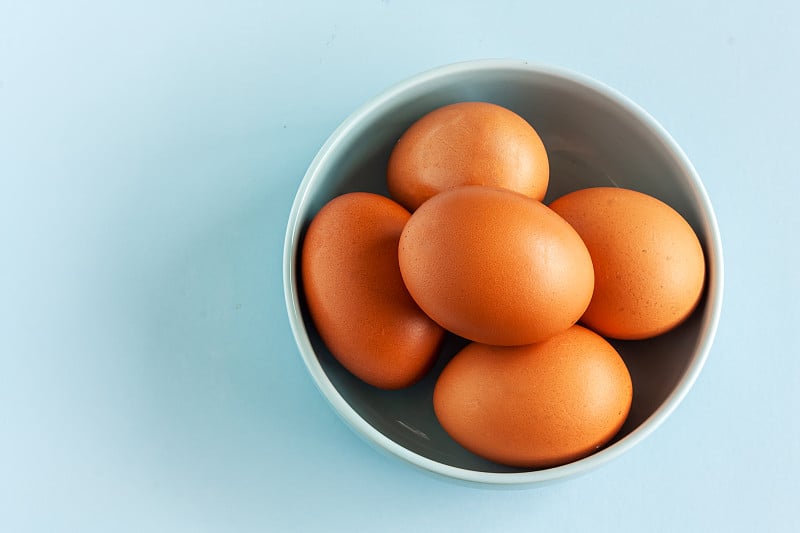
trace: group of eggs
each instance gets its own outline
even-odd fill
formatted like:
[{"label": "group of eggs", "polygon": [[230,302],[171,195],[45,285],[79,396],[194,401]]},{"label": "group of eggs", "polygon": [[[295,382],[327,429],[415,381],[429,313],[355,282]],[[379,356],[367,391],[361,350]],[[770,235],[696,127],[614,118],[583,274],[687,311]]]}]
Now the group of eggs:
[{"label": "group of eggs", "polygon": [[652,196],[622,188],[601,187],[574,191],[547,205],[543,203],[549,180],[549,158],[539,135],[526,120],[505,107],[483,102],[463,102],[436,109],[418,120],[399,138],[390,155],[386,177],[391,198],[362,191],[335,197],[318,212],[306,231],[301,254],[301,274],[308,311],[325,345],[344,367],[367,384],[388,390],[411,386],[431,369],[447,331],[472,341],[449,361],[435,383],[433,401],[435,414],[446,432],[465,448],[496,463],[525,468],[543,468],[564,464],[590,454],[611,440],[622,426],[630,410],[633,388],[626,364],[605,338],[636,340],[652,337],[674,328],[690,315],[701,297],[705,275],[704,251],[691,227],[674,209]]}]

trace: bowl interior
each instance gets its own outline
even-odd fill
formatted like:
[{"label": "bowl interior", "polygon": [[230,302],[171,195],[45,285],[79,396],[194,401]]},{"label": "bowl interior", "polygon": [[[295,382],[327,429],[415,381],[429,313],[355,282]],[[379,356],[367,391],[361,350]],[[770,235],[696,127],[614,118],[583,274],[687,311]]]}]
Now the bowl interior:
[{"label": "bowl interior", "polygon": [[[618,186],[639,190],[661,199],[681,213],[697,232],[709,263],[709,275],[715,271],[713,214],[704,211],[702,188],[654,125],[623,102],[586,81],[525,67],[499,64],[478,69],[460,69],[443,76],[430,76],[389,92],[346,122],[333,136],[313,164],[298,198],[290,228],[298,237],[291,261],[295,270],[301,238],[315,213],[334,196],[353,191],[368,191],[387,195],[385,171],[390,151],[400,135],[418,118],[437,107],[460,101],[481,100],[505,106],[528,120],[541,136],[550,158],[551,176],[546,203],[572,190],[595,186]],[[304,305],[297,270],[293,280],[301,320],[316,358],[328,380],[352,409],[375,429],[404,448],[436,462],[478,472],[517,472],[521,470],[491,463],[463,449],[447,435],[437,421],[432,408],[433,386],[443,366],[467,341],[453,336],[447,338],[435,367],[420,383],[402,391],[383,391],[364,384],[340,366],[321,341]],[[694,314],[681,327],[654,339],[632,342],[612,341],[629,367],[634,387],[633,405],[628,420],[610,446],[634,432],[659,410],[683,380],[696,360],[712,319],[707,293]]]}]

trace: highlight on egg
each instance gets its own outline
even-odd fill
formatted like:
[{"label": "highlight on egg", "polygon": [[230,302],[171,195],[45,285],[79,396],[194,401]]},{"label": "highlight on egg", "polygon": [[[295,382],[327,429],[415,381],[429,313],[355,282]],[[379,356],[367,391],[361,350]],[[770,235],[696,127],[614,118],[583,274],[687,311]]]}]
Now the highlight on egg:
[{"label": "highlight on egg", "polygon": [[461,102],[439,108],[425,115],[407,129],[394,146],[389,159],[387,171],[387,183],[390,196],[412,212],[426,200],[438,193],[463,185],[480,185],[506,188],[538,200],[544,199],[549,180],[549,161],[543,142],[530,123],[509,109],[488,102]]}]

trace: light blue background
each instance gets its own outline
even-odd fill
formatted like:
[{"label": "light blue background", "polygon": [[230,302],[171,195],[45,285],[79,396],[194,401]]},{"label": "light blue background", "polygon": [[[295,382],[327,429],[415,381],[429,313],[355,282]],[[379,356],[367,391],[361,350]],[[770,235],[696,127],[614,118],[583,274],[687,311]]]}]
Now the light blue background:
[{"label": "light blue background", "polygon": [[[800,484],[800,357],[798,298],[800,294],[800,188],[798,184],[800,12],[796,2],[574,2],[345,2],[164,2],[1,2],[0,7],[0,532],[410,531],[795,531]],[[513,57],[575,69],[619,89],[650,111],[682,145],[704,180],[721,226],[726,264],[726,298],[716,344],[695,387],[667,423],[632,452],[587,476],[534,490],[498,491],[463,487],[436,479],[376,452],[343,425],[314,387],[295,347],[284,308],[281,277],[282,242],[291,202],[308,164],[331,131],[354,109],[393,83],[440,64],[485,57]]]}]

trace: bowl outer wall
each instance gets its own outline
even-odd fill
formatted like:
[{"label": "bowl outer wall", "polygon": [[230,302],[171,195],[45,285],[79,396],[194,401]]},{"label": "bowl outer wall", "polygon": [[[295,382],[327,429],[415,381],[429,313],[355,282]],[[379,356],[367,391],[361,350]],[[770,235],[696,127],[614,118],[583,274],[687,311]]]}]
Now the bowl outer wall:
[{"label": "bowl outer wall", "polygon": [[[559,68],[516,60],[501,60],[490,59],[458,63],[437,68],[417,75],[390,88],[354,112],[331,134],[310,165],[300,185],[290,213],[284,245],[283,270],[285,300],[292,330],[304,362],[317,387],[336,412],[354,431],[377,449],[384,451],[426,471],[453,479],[482,485],[509,486],[527,486],[569,477],[587,472],[623,454],[652,433],[677,407],[694,384],[706,361],[718,326],[721,311],[723,288],[723,261],[720,233],[711,203],[700,179],[688,158],[667,131],[642,108],[617,91],[583,75]],[[302,235],[300,216],[316,176],[338,144],[371,115],[411,91],[451,76],[488,70],[513,71],[553,77],[600,94],[626,110],[645,126],[653,136],[661,142],[689,182],[693,199],[704,216],[700,222],[706,235],[710,237],[706,245],[708,270],[707,301],[703,317],[704,331],[695,355],[674,389],[660,406],[636,429],[609,447],[578,461],[554,468],[525,472],[501,473],[475,471],[440,463],[409,450],[387,437],[363,419],[335,388],[320,364],[310,342],[302,315],[295,267]]]}]

